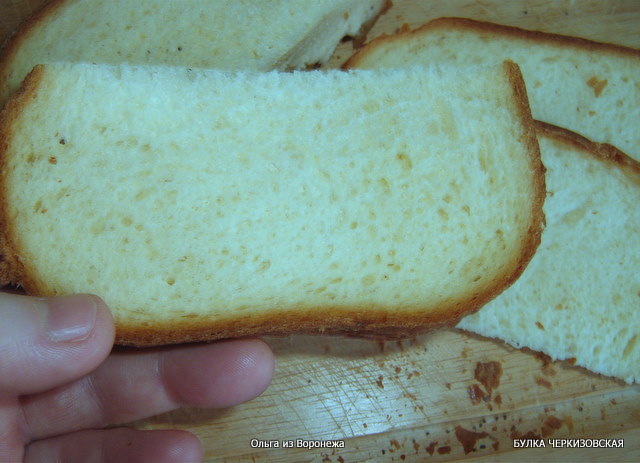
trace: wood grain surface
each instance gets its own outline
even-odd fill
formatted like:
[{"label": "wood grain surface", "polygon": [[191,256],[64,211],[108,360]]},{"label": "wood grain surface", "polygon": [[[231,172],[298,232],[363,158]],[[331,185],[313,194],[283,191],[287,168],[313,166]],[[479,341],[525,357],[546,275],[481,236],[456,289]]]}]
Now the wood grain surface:
[{"label": "wood grain surface", "polygon": [[[277,369],[272,385],[263,395],[248,403],[225,410],[182,409],[131,424],[141,429],[182,428],[198,434],[206,449],[206,462],[369,462],[472,461],[476,462],[539,461],[640,461],[640,386],[630,386],[561,362],[551,363],[541,356],[453,330],[442,330],[404,341],[384,343],[347,338],[302,336],[266,339],[276,353]],[[640,48],[640,0],[528,0],[509,1],[501,0],[394,0],[394,5],[375,25],[368,37],[395,32],[406,23],[411,29],[435,17],[462,16]],[[0,37],[9,34],[28,13],[42,4],[43,0],[4,0],[0,7]],[[562,439],[623,439],[624,448],[553,448],[551,442],[562,444]],[[353,51],[350,41],[340,45],[328,66],[338,67]],[[533,439],[544,438],[546,448],[514,448],[514,439]],[[492,376],[499,381],[492,385],[478,375],[480,367],[499,367]],[[304,448],[299,441],[328,444],[334,442],[344,448]],[[273,446],[262,449],[255,444]]]}]

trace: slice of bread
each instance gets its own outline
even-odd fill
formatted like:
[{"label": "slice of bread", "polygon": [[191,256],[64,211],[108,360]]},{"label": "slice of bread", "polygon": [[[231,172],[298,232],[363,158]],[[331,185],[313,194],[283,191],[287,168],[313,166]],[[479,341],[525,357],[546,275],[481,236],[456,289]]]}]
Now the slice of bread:
[{"label": "slice of bread", "polygon": [[1,167],[2,276],[34,294],[45,296],[87,291],[102,296],[115,312],[118,343],[146,345],[261,334],[286,334],[294,332],[375,335],[408,333],[455,322],[502,291],[521,273],[538,245],[543,223],[544,175],[523,82],[516,65],[508,63],[463,73],[453,69],[231,73],[213,70],[72,64],[36,66],[18,96],[9,102],[0,123]]},{"label": "slice of bread", "polygon": [[344,66],[351,68],[374,68],[402,65],[446,63],[464,65],[493,63],[511,60],[520,65],[527,87],[532,113],[535,119],[573,131],[599,144],[594,146],[604,153],[620,150],[640,162],[640,50],[574,38],[459,18],[441,18],[432,21],[415,30],[374,40],[355,54]]},{"label": "slice of bread", "polygon": [[457,327],[486,336],[499,338],[517,347],[527,347],[547,354],[553,359],[568,360],[597,373],[620,378],[629,383],[640,380],[640,265],[640,172],[628,163],[594,156],[584,140],[558,139],[542,127],[540,142],[543,162],[547,169],[546,176],[548,195],[544,206],[546,225],[538,251],[519,280],[506,291],[475,314],[463,319]]},{"label": "slice of bread", "polygon": [[389,0],[193,0],[168,1],[140,0],[54,0],[22,27],[7,45],[0,62],[0,107],[35,65],[55,61],[74,61],[100,63],[163,64],[191,67],[268,70],[301,68],[327,61],[340,40],[346,35],[354,36],[363,33],[386,7]]}]

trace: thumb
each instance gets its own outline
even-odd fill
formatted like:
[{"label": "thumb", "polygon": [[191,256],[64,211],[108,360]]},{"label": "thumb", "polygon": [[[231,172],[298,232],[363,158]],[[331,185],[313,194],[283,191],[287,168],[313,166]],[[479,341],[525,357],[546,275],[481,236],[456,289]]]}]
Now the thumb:
[{"label": "thumb", "polygon": [[110,311],[100,298],[90,295],[74,295],[45,299],[12,294],[0,293],[0,393],[28,394],[44,391],[86,375],[100,364],[110,352],[114,339],[114,324]]}]

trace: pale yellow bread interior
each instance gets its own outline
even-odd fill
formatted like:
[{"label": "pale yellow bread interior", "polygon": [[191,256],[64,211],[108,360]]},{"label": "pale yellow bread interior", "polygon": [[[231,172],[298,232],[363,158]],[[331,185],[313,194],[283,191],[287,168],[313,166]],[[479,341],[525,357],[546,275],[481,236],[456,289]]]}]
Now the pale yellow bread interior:
[{"label": "pale yellow bread interior", "polygon": [[538,245],[543,222],[544,175],[522,78],[513,63],[467,70],[419,67],[403,70],[242,73],[162,67],[117,66],[61,63],[37,67],[1,117],[2,277],[40,296],[85,292],[99,294],[114,311],[119,344],[149,345],[259,334],[286,334],[294,332],[376,335],[407,333],[453,323],[497,295],[521,274]]}]

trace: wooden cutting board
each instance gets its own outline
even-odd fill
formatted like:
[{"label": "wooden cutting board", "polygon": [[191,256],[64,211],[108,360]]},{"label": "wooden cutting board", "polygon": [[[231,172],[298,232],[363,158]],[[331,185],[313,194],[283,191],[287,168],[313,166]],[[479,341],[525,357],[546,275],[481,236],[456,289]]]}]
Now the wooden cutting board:
[{"label": "wooden cutting board", "polygon": [[[348,338],[299,336],[267,339],[277,356],[277,369],[272,385],[262,396],[246,404],[223,410],[181,409],[132,424],[142,429],[175,428],[190,430],[202,438],[208,462],[302,462],[533,461],[640,461],[640,386],[630,386],[561,362],[551,363],[538,354],[513,349],[499,342],[475,337],[453,330],[443,330],[400,342],[382,343]],[[377,22],[368,37],[394,32],[405,24],[413,28],[432,18],[443,16],[462,16],[546,31],[567,34],[640,48],[640,1],[554,0],[450,0],[444,1],[394,0],[394,6]],[[4,0],[0,8],[0,38],[10,32],[31,10],[41,5],[43,0]],[[611,439],[624,448],[567,448],[565,439]],[[353,52],[351,43],[341,43],[329,65],[338,66]],[[546,448],[515,448],[515,438],[531,443],[543,438]],[[480,371],[493,371],[489,378],[483,378]],[[308,448],[313,444],[325,447]]]}]

